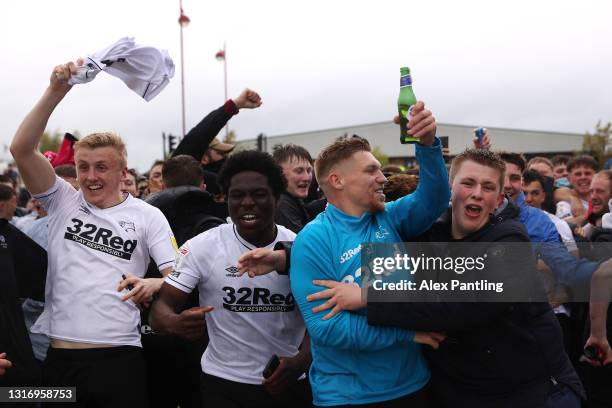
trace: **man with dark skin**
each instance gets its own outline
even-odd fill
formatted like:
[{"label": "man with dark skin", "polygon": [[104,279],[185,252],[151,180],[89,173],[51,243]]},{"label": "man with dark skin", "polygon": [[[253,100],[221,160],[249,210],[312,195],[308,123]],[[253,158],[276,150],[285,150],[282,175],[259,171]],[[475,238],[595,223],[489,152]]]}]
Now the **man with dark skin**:
[{"label": "man with dark skin", "polygon": [[[284,403],[293,406],[310,406],[310,396],[306,380],[298,381],[310,364],[309,341],[286,276],[271,274],[269,279],[253,280],[237,275],[236,263],[241,253],[254,248],[272,248],[278,240],[292,241],[296,234],[274,222],[277,201],[286,184],[281,169],[266,152],[244,151],[228,158],[219,175],[219,183],[227,197],[228,207],[232,224],[225,224],[207,231],[186,242],[181,248],[176,270],[165,282],[152,310],[152,326],[157,331],[196,339],[201,334],[206,320],[210,343],[202,358],[202,397],[204,405],[242,407],[260,406],[273,407]],[[201,306],[180,312],[190,292],[198,286]],[[271,376],[264,380],[261,375],[271,356],[279,356],[280,363]],[[206,250],[215,246],[215,251]]]}]

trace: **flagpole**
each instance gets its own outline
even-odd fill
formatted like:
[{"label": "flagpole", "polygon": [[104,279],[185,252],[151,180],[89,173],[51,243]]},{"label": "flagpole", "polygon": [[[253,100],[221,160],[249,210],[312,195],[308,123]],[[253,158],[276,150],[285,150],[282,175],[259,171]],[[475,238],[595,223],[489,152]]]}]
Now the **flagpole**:
[{"label": "flagpole", "polygon": [[[223,52],[224,56],[224,84],[225,98],[224,103],[228,100],[227,81],[227,60],[226,47],[226,43],[224,42]],[[225,128],[226,140],[227,140],[229,133],[228,127],[228,123],[226,122]]]},{"label": "flagpole", "polygon": [[[185,91],[184,68],[184,58],[183,35],[183,26],[185,25],[185,21],[182,6],[182,0],[179,0],[180,8],[180,16],[179,20],[180,30],[180,44],[181,66],[181,96],[182,118],[182,136],[184,137],[186,133],[186,126],[185,103]],[[187,24],[189,20],[187,17]]]}]

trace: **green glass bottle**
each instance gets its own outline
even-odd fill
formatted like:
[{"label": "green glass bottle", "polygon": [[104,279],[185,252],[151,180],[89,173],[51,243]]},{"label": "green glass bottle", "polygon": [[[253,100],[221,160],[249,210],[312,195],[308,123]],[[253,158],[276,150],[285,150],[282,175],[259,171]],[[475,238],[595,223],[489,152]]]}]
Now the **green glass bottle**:
[{"label": "green glass bottle", "polygon": [[409,120],[410,110],[417,102],[416,98],[412,89],[412,81],[409,67],[402,67],[400,70],[400,90],[398,100],[398,110],[400,121],[400,128],[401,132],[400,141],[403,144],[420,142],[418,138],[411,137],[407,132],[406,126]]}]

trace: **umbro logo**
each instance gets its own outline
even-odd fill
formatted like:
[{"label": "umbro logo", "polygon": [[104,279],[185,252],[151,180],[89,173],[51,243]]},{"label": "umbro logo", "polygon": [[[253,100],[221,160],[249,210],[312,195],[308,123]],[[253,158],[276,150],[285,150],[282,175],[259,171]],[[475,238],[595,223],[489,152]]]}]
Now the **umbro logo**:
[{"label": "umbro logo", "polygon": [[230,266],[230,267],[224,269],[229,273],[225,275],[227,276],[225,277],[238,277],[238,268],[234,266]]},{"label": "umbro logo", "polygon": [[82,203],[79,207],[79,211],[80,211],[86,214],[86,215],[90,215],[91,213],[91,211],[83,204]]}]

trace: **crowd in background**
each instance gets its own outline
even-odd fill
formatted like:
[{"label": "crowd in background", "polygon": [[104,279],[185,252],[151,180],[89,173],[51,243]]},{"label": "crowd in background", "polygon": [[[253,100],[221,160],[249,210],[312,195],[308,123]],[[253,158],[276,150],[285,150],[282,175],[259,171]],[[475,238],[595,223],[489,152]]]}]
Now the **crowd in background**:
[{"label": "crowd in background", "polygon": [[[206,292],[207,275],[187,282],[192,261],[186,253],[209,252],[211,256],[192,266],[193,272],[215,262],[212,253],[233,257],[227,240],[244,238],[243,252],[300,238],[303,229],[319,217],[332,216],[326,190],[331,182],[315,179],[315,161],[306,148],[291,144],[274,146],[272,154],[237,151],[235,144],[221,142],[217,135],[230,119],[244,109],[255,109],[262,103],[259,94],[247,88],[241,94],[208,114],[187,134],[167,160],[152,160],[151,168],[142,174],[133,169],[121,172],[120,192],[158,209],[164,217],[183,256],[185,265],[168,272],[158,259],[149,263],[149,255],[156,255],[154,242],[145,254],[148,268],[141,276],[112,280],[124,290],[137,287],[140,292],[128,295],[140,306],[139,333],[143,346],[146,398],[151,407],[196,407],[206,403],[205,392],[224,392],[227,399],[209,400],[207,407],[231,400],[231,394],[246,394],[256,407],[270,403],[260,391],[277,398],[275,403],[310,407],[312,389],[303,378],[312,362],[309,343],[328,346],[313,330],[308,315],[297,325],[281,317],[283,327],[261,327],[261,337],[269,330],[280,338],[287,329],[294,334],[286,342],[303,359],[283,359],[276,375],[256,389],[239,374],[211,370],[202,380],[202,353],[212,367],[226,367],[216,359],[224,348],[217,343],[236,337],[236,356],[224,355],[229,362],[234,358],[247,366],[250,360],[268,360],[270,356],[244,355],[240,338],[257,341],[258,336],[221,321],[207,320],[208,332],[197,326],[190,335],[178,335],[192,322],[185,313],[194,312],[193,321],[202,321],[208,312],[201,300]],[[612,170],[602,167],[589,155],[524,158],[521,152],[496,152],[493,160],[503,161],[503,200],[488,217],[520,222],[533,245],[538,271],[545,280],[549,303],[562,330],[559,339],[577,377],[564,385],[582,400],[583,407],[612,407],[612,355],[609,347],[610,319],[606,322],[608,338],[593,340],[589,303],[572,301],[576,287],[590,287],[593,277],[605,272],[611,253],[605,243],[612,241]],[[29,193],[16,166],[12,164],[0,177],[0,262],[4,275],[15,274],[10,279],[5,276],[0,287],[1,307],[7,311],[0,336],[0,385],[36,385],[44,383],[44,360],[49,359],[50,339],[45,333],[29,331],[45,310],[45,283],[61,278],[61,270],[47,276],[47,250],[55,244],[47,231],[59,204],[46,201],[45,190]],[[423,181],[423,163],[420,172],[392,165],[373,167],[375,182],[381,185],[384,201],[390,203],[415,193]],[[90,168],[81,168],[74,156],[77,139],[67,134],[60,151],[46,157],[56,176],[77,190],[87,185],[93,198],[98,187],[84,175]],[[441,338],[433,337],[435,345],[425,354],[435,381],[435,367],[441,363],[435,349],[454,340],[447,330]],[[271,216],[279,230],[257,230],[259,235],[272,238],[260,241],[258,234],[247,237],[250,227]],[[271,185],[272,201],[261,192],[248,190],[259,183],[257,176],[241,179],[244,173],[266,173],[262,183]],[[474,139],[473,151],[495,152],[495,135],[487,133],[484,140]],[[253,200],[249,211],[231,206],[231,195],[241,193]],[[369,142],[359,136],[339,136],[339,144],[361,143],[362,152],[368,151]],[[108,236],[107,248],[122,239],[119,252],[132,255],[124,238]],[[315,404],[346,406],[350,396],[338,403],[318,397]],[[584,346],[595,345],[599,356],[584,356]],[[176,293],[164,286],[160,301],[156,300],[164,278]],[[253,304],[243,304],[247,309],[256,303],[255,288],[248,289]],[[146,286],[145,279],[159,279],[157,288]],[[231,281],[237,271],[226,269],[221,272]],[[319,163],[332,151],[316,152]],[[107,242],[99,227],[95,241]],[[271,284],[259,293],[262,299],[269,295]],[[359,401],[367,407],[385,400]],[[229,289],[225,296],[234,299],[241,296]],[[212,237],[211,230],[219,231],[215,240],[194,237]],[[501,371],[506,359],[498,356]],[[519,386],[506,392],[524,392]],[[290,256],[291,249],[276,247]],[[477,161],[479,156],[469,156],[468,161]],[[285,295],[283,306],[292,304]],[[551,381],[562,383],[563,375]],[[474,208],[475,218],[482,209]],[[14,313],[17,304],[21,317]],[[179,292],[188,284],[189,291]],[[79,319],[65,317],[73,323]]]}]

